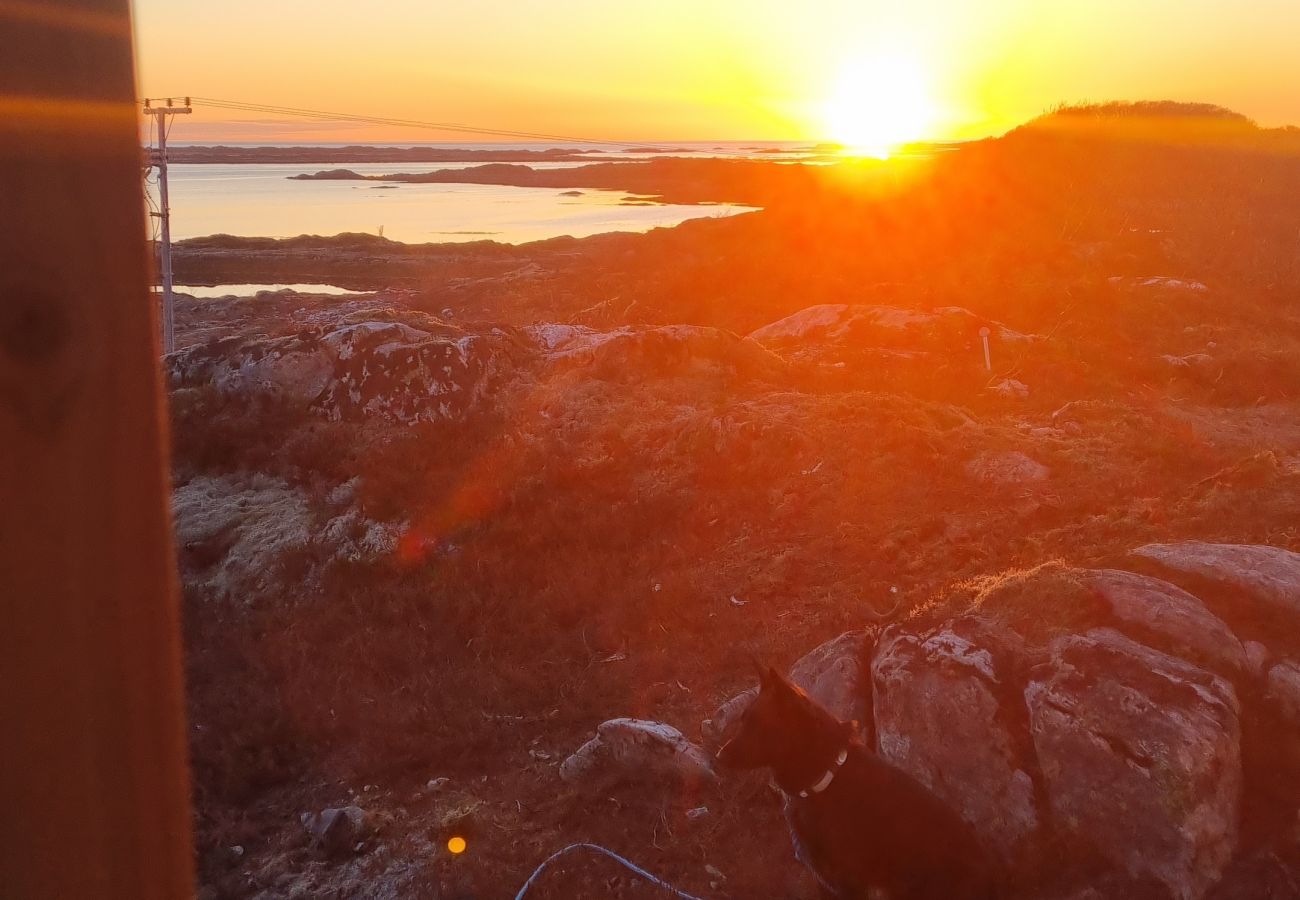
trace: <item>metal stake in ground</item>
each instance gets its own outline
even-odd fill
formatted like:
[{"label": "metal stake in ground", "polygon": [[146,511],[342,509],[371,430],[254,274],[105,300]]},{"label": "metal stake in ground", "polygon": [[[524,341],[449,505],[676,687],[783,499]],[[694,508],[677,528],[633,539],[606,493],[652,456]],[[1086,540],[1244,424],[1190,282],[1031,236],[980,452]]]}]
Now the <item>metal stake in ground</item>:
[{"label": "metal stake in ground", "polygon": [[982,339],[985,365],[987,371],[991,371],[991,361],[989,337],[991,333],[989,327],[985,326],[980,328],[979,333]]},{"label": "metal stake in ground", "polygon": [[188,114],[192,111],[188,97],[183,106],[173,105],[173,98],[167,98],[165,106],[153,107],[150,98],[144,101],[144,114],[155,116],[158,145],[150,162],[159,172],[159,211],[154,214],[160,219],[160,233],[159,256],[162,286],[162,332],[164,353],[172,353],[175,348],[173,282],[170,231],[170,218],[166,140],[167,136],[167,117],[173,115]]}]

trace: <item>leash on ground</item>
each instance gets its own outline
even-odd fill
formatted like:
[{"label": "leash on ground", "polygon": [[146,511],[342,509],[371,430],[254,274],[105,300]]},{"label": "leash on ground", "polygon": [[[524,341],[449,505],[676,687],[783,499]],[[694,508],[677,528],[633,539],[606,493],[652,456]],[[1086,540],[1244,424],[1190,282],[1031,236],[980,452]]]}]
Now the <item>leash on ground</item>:
[{"label": "leash on ground", "polygon": [[607,857],[622,865],[642,878],[683,900],[701,900],[701,898],[684,892],[607,848],[592,843],[574,843],[552,854],[537,867],[515,896],[515,900],[523,900],[536,881],[551,864],[572,851],[583,849],[594,851]]}]

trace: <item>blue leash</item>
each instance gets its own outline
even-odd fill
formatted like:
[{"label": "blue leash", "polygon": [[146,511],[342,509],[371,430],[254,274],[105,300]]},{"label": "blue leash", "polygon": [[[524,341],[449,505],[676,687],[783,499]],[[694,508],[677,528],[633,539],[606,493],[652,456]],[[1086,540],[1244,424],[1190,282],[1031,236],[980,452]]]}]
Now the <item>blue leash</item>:
[{"label": "blue leash", "polygon": [[617,862],[646,880],[669,892],[682,900],[701,900],[701,898],[685,893],[619,855],[601,846],[589,843],[574,843],[552,854],[537,867],[515,896],[515,900],[522,900],[539,877],[551,863],[572,851],[579,849],[585,849],[595,851]]}]

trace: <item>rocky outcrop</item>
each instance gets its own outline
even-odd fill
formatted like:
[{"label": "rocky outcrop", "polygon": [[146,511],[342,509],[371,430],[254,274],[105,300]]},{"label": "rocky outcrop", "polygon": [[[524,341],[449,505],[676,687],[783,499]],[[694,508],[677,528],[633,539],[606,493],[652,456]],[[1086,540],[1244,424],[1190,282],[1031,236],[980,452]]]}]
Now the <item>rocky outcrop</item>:
[{"label": "rocky outcrop", "polygon": [[749,338],[764,344],[774,344],[791,341],[812,342],[834,342],[871,335],[892,342],[900,337],[914,338],[919,343],[932,343],[935,338],[945,335],[976,335],[980,327],[990,324],[994,339],[1013,342],[1033,339],[997,323],[988,323],[962,307],[941,307],[931,311],[874,305],[823,304],[806,308],[783,319],[773,322],[750,333]]},{"label": "rocky outcrop", "polygon": [[998,673],[993,654],[948,627],[923,637],[902,632],[889,633],[880,643],[872,667],[875,724],[879,756],[926,784],[983,835],[1007,859],[1018,857],[1040,827],[1029,766],[1004,714],[1001,696],[1008,690]]},{"label": "rocky outcrop", "polygon": [[1135,877],[1150,876],[1162,882],[1178,900],[1198,899],[1217,881],[1235,852],[1242,785],[1239,708],[1236,692],[1226,680],[1188,663],[1135,642],[1111,629],[1096,629],[1084,635],[1067,635],[1052,644],[1052,660],[1025,690],[1032,737],[1056,827],[1095,848],[1100,855]]},{"label": "rocky outcrop", "polygon": [[1291,616],[1300,616],[1300,554],[1272,546],[1182,542],[1167,544],[1149,544],[1133,551],[1134,555],[1154,561],[1170,571],[1199,577]]},{"label": "rocky outcrop", "polygon": [[1209,611],[1200,599],[1177,587],[1160,579],[1118,570],[1090,570],[1083,574],[1084,582],[1104,599],[1123,630],[1133,627],[1159,641],[1162,648],[1176,655],[1209,665],[1217,670],[1237,673],[1248,669],[1245,649],[1227,624]]},{"label": "rocky outcrop", "polygon": [[711,760],[703,750],[686,739],[678,729],[662,723],[628,718],[616,718],[598,725],[596,735],[561,763],[560,774],[563,781],[591,790],[600,789],[616,783],[641,782],[695,785],[716,780]]},{"label": "rocky outcrop", "polygon": [[419,327],[396,321],[338,321],[287,336],[257,339],[227,338],[187,348],[169,356],[165,363],[173,387],[212,386],[224,394],[267,395],[309,405],[331,420],[381,419],[406,424],[460,419],[481,406],[489,393],[518,368],[527,355],[526,344],[502,328],[472,334],[428,316],[422,318]]},{"label": "rocky outcrop", "polygon": [[[860,701],[869,745],[886,761],[915,776],[976,827],[991,848],[1050,896],[1217,898],[1285,896],[1300,872],[1300,820],[1295,817],[1293,787],[1300,775],[1300,665],[1283,640],[1271,647],[1240,639],[1236,618],[1222,619],[1195,593],[1156,577],[1117,569],[1077,569],[1057,563],[980,580],[954,595],[954,617],[913,629],[901,626],[844,635],[808,653],[792,671],[792,678],[846,720]],[[1271,596],[1269,608],[1280,615],[1293,554],[1271,547],[1183,544],[1144,546],[1135,558],[1178,562],[1222,604],[1247,596]],[[753,698],[749,690],[724,703],[704,727],[710,740],[721,740]],[[1242,833],[1264,837],[1240,846]]]},{"label": "rocky outcrop", "polygon": [[240,337],[229,337],[184,349],[170,355],[163,361],[172,388],[210,385],[225,394],[275,394],[306,402],[312,401],[328,387],[333,361],[317,330],[290,336],[247,340]]},{"label": "rocky outcrop", "polygon": [[946,307],[928,310],[880,305],[824,304],[810,307],[751,332],[749,338],[793,361],[837,368],[852,365],[855,369],[865,366],[896,374],[944,364],[955,359],[968,359],[973,365],[982,363],[980,328],[989,328],[991,341],[1004,353],[1007,346],[1029,346],[1036,338],[981,318],[961,307]]},{"label": "rocky outcrop", "polygon": [[328,388],[314,402],[331,419],[342,420],[378,417],[401,423],[459,420],[482,405],[489,392],[517,366],[519,353],[507,333],[495,330],[487,334],[450,333],[430,334],[393,323],[364,323],[329,332],[323,340],[332,349],[334,363]]}]

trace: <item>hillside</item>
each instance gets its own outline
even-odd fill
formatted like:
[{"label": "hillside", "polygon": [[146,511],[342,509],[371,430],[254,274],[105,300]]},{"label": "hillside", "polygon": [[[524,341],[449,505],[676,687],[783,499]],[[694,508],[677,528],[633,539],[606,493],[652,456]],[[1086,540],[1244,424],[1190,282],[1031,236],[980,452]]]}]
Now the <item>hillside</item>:
[{"label": "hillside", "polygon": [[[1281,572],[1300,548],[1300,155],[1271,151],[1295,138],[1215,113],[1244,142],[1127,139],[1125,127],[1055,128],[1062,118],[1127,120],[1111,112],[1065,111],[1006,136],[893,169],[846,164],[790,173],[784,165],[697,160],[662,167],[658,194],[688,182],[698,198],[761,204],[763,212],[653,232],[523,245],[406,246],[361,235],[276,241],[218,237],[183,243],[176,257],[182,279],[322,280],[380,291],[349,299],[287,293],[178,303],[179,351],[167,359],[203,896],[510,897],[540,860],[569,842],[594,839],[704,897],[816,897],[816,885],[793,858],[778,799],[759,775],[566,781],[559,766],[607,720],[629,717],[667,723],[710,750],[717,744],[721,704],[751,686],[753,656],[785,668],[846,632],[853,701],[868,733],[927,736],[911,690],[959,638],[991,653],[998,688],[983,687],[1001,711],[1070,692],[1061,671],[1098,665],[1137,695],[1163,697],[1137,670],[1166,672],[1217,699],[1187,713],[1241,737],[1189,745],[1206,732],[1169,725],[1170,796],[1228,770],[1211,809],[1165,805],[1176,853],[1152,837],[1151,867],[1125,860],[1105,840],[1023,896],[1238,897],[1265,878],[1300,879],[1295,812],[1270,798],[1297,778],[1300,756],[1277,685],[1300,657],[1300,617],[1223,583],[1224,566],[1187,574],[1149,545],[1229,544],[1273,547]],[[1186,588],[1199,628],[1223,629],[1222,653],[1145,623],[1098,586],[1115,569]],[[1052,777],[1042,721],[1005,723],[1010,767],[1034,785],[1033,822],[1070,792]],[[653,892],[602,861],[567,862],[529,897],[651,897]],[[343,840],[312,838],[299,818],[354,805],[365,820]],[[1174,590],[1145,584],[1138,607]],[[453,834],[469,841],[460,857],[442,849]]]}]

